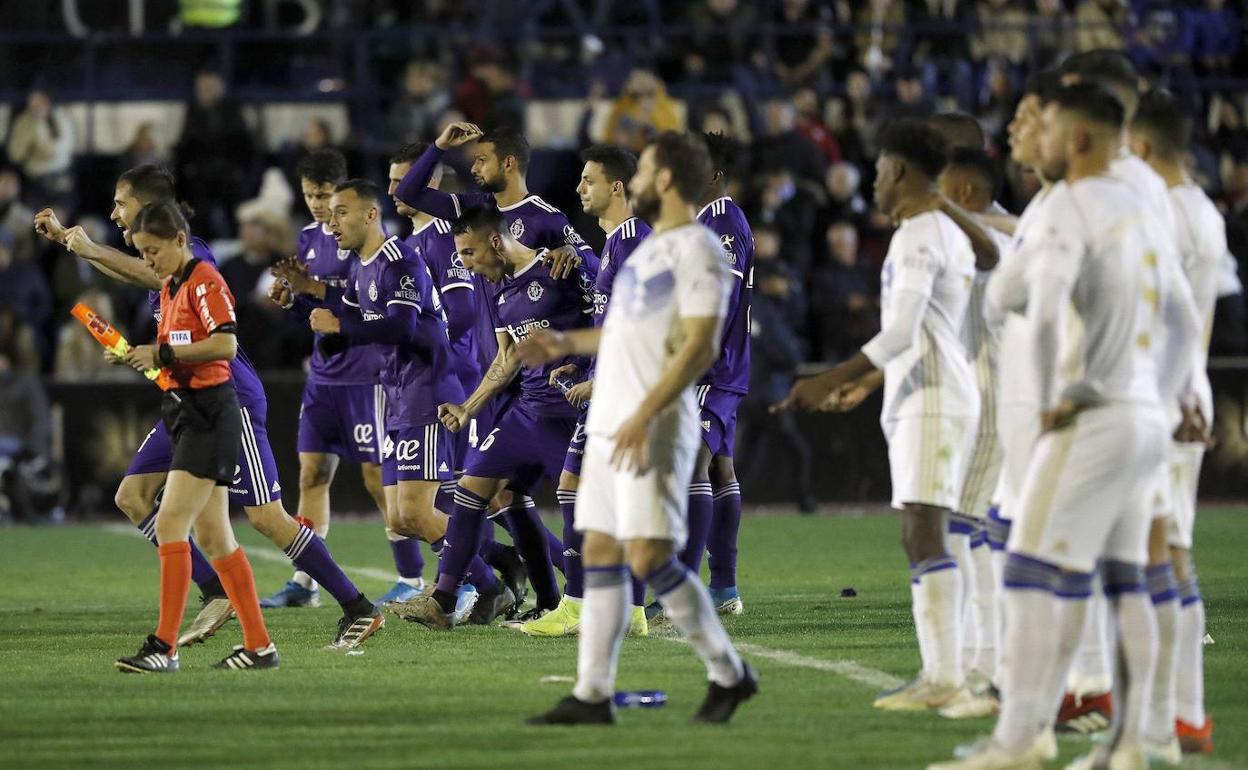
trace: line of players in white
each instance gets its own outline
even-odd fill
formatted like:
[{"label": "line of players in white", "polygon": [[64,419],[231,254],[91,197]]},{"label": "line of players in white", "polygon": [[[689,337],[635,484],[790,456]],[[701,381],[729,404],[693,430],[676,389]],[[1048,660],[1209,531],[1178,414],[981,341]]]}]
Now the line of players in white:
[{"label": "line of players in white", "polygon": [[[1177,765],[1183,751],[1209,752],[1213,722],[1203,710],[1203,612],[1190,555],[1198,475],[1213,409],[1206,364],[1213,310],[1228,254],[1222,216],[1185,170],[1191,122],[1179,101],[1163,91],[1138,96],[1134,72],[1120,55],[1093,51],[1033,80],[1010,127],[1013,160],[1037,173],[1044,186],[1017,221],[993,206],[972,154],[955,152],[943,173],[930,159],[939,119],[928,126],[894,126],[882,136],[876,202],[900,224],[890,245],[882,277],[882,332],[851,360],[795,386],[786,406],[837,412],[857,405],[882,380],[894,506],[902,509],[922,670],[913,682],[874,701],[883,710],[937,710],[950,719],[1000,714],[991,736],[955,751],[956,760],[931,765],[940,769],[1037,768],[1058,755],[1053,731],[1061,708],[1065,727],[1083,732],[1112,726],[1112,737],[1071,767],[1144,768],[1150,762]],[[1000,264],[990,275],[976,271],[976,251],[936,189],[976,212],[1000,244]],[[1123,676],[1112,677],[1115,650],[1123,655]]]}]

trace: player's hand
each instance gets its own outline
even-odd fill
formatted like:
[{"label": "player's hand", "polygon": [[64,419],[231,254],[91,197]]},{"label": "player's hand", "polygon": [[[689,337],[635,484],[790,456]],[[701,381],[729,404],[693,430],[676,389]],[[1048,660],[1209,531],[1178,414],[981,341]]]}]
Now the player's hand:
[{"label": "player's hand", "polygon": [[582,263],[583,259],[578,250],[568,244],[548,251],[543,261],[549,266],[550,273],[553,277],[562,279],[567,278],[574,274]]},{"label": "player's hand", "polygon": [[56,214],[52,208],[44,208],[34,216],[34,228],[36,232],[49,240],[58,243],[63,243],[66,229],[60,222]]},{"label": "player's hand", "polygon": [[1073,424],[1082,407],[1068,400],[1063,400],[1054,409],[1043,411],[1041,415],[1041,425],[1042,433],[1061,430]]},{"label": "player's hand", "polygon": [[850,383],[846,383],[837,388],[820,406],[817,411],[841,413],[853,410],[861,404],[875,389],[864,386],[860,380]]},{"label": "player's hand", "polygon": [[611,461],[614,468],[624,471],[631,471],[638,475],[644,474],[650,468],[650,448],[653,425],[651,419],[638,412],[626,420],[612,437],[614,448]]},{"label": "player's hand", "polygon": [[316,308],[311,311],[309,320],[311,329],[317,333],[326,334],[339,334],[341,331],[341,326],[338,318],[329,309],[323,308]]},{"label": "player's hand", "polygon": [[280,261],[270,268],[270,274],[281,281],[285,281],[291,291],[295,294],[311,294],[318,282],[310,276],[307,266],[299,261],[294,257],[289,257]]},{"label": "player's hand", "polygon": [[469,424],[471,417],[463,405],[450,403],[443,403],[438,408],[438,415],[439,419],[446,428],[453,432],[458,432]]},{"label": "player's hand", "polygon": [[1185,405],[1180,406],[1182,419],[1173,436],[1176,441],[1183,443],[1192,443],[1199,444],[1207,448],[1212,448],[1215,443],[1210,429],[1201,411],[1199,406],[1189,407]]},{"label": "player's hand", "polygon": [[477,125],[467,122],[454,122],[447,126],[435,141],[435,145],[442,150],[461,146],[469,142],[479,139],[484,133]]},{"label": "player's hand", "polygon": [[591,400],[593,391],[593,380],[591,379],[576,384],[567,392],[566,397],[570,404],[578,408],[578,409]]},{"label": "player's hand", "polygon": [[546,330],[539,330],[532,333],[516,345],[516,351],[522,363],[526,366],[535,367],[570,354],[571,350],[571,345],[565,334],[561,332]]},{"label": "player's hand", "polygon": [[131,348],[124,357],[125,363],[141,373],[154,368],[160,368],[157,345],[139,345]]},{"label": "player's hand", "polygon": [[64,232],[63,241],[66,248],[71,252],[77,255],[85,258],[89,258],[96,245],[87,234],[83,227],[79,226],[75,226],[68,229]]},{"label": "player's hand", "polygon": [[105,348],[103,351],[104,360],[111,365],[127,365],[125,358],[117,355],[110,349]]},{"label": "player's hand", "polygon": [[770,407],[770,412],[775,413],[792,409],[800,411],[820,411],[829,400],[844,383],[835,368],[824,374],[797,380],[786,398]]},{"label": "player's hand", "polygon": [[556,380],[564,378],[575,381],[578,377],[580,373],[579,367],[575,364],[568,363],[560,366],[551,371],[548,380],[548,384],[552,387],[556,387]]},{"label": "player's hand", "polygon": [[279,279],[272,284],[268,291],[268,298],[278,306],[283,309],[289,309],[293,304],[294,296],[289,284]]}]

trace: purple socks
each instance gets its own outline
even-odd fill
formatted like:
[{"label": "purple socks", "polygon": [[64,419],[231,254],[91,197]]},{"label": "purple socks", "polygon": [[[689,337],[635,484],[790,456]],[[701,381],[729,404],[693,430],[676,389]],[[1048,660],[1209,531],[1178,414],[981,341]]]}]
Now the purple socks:
[{"label": "purple socks", "polygon": [[709,481],[694,481],[689,488],[688,519],[688,536],[684,551],[680,555],[680,560],[695,576],[699,574],[710,528],[713,514],[712,488]]},{"label": "purple socks", "polygon": [[710,586],[711,590],[733,588],[738,584],[736,572],[738,551],[737,543],[741,514],[741,496],[739,483],[734,480],[714,491],[712,520],[707,541],[708,559],[710,571]]}]

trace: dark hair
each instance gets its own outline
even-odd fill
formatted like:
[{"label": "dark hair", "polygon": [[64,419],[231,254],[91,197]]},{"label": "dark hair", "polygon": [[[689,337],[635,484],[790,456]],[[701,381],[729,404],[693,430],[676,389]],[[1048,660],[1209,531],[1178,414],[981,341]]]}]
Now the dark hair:
[{"label": "dark hair", "polygon": [[738,170],[742,147],[740,142],[733,138],[725,135],[721,132],[706,132],[702,137],[708,150],[713,172],[720,172],[726,177],[734,177]]},{"label": "dark hair", "polygon": [[1049,69],[1031,73],[1025,82],[1022,95],[1034,95],[1038,97],[1043,105],[1049,103],[1062,86],[1061,79],[1062,71],[1055,69]]},{"label": "dark hair", "polygon": [[523,173],[527,170],[530,158],[530,148],[527,140],[521,131],[510,127],[499,127],[486,132],[478,141],[484,143],[492,143],[495,147],[495,152],[500,160],[512,155],[516,160],[520,172]]},{"label": "dark hair", "polygon": [[344,180],[347,176],[347,167],[346,160],[342,153],[335,149],[325,148],[313,151],[302,158],[297,165],[297,174],[299,179],[306,179],[317,185],[331,183],[336,185]]},{"label": "dark hair", "polygon": [[977,120],[969,114],[961,112],[947,112],[932,116],[927,120],[928,125],[936,130],[943,136],[950,147],[950,151],[960,148],[969,148],[981,151],[985,144],[985,133]]},{"label": "dark hair", "polygon": [[424,142],[411,142],[403,145],[394,153],[389,157],[389,164],[395,164],[414,163],[428,148],[428,143]]},{"label": "dark hair", "polygon": [[487,206],[478,205],[467,208],[452,224],[452,232],[455,236],[467,233],[471,230],[482,230],[501,234],[506,230],[502,213],[495,206]]},{"label": "dark hair", "polygon": [[380,189],[376,184],[366,179],[358,178],[352,178],[339,183],[334,190],[335,193],[340,193],[348,191],[354,191],[358,197],[365,201],[375,204],[380,204],[382,197]]},{"label": "dark hair", "polygon": [[117,184],[119,186],[124,183],[128,185],[133,196],[141,201],[148,203],[159,201],[171,201],[176,199],[175,181],[172,173],[167,167],[157,164],[143,164],[125,171],[118,177]]},{"label": "dark hair", "polygon": [[659,134],[650,144],[654,149],[656,169],[667,168],[672,172],[673,182],[681,199],[690,203],[700,202],[713,175],[711,157],[703,137],[687,132],[666,131]]},{"label": "dark hair", "polygon": [[1148,134],[1159,154],[1167,158],[1174,158],[1186,152],[1190,144],[1193,127],[1193,120],[1189,111],[1185,110],[1176,97],[1169,91],[1162,89],[1155,89],[1142,96],[1132,120],[1131,125],[1133,130],[1142,130]]},{"label": "dark hair", "polygon": [[1082,82],[1061,88],[1055,95],[1054,101],[1062,109],[1079,113],[1082,117],[1102,125],[1121,130],[1125,117],[1125,109],[1122,103],[1111,93],[1100,86],[1090,83]]},{"label": "dark hair", "polygon": [[623,148],[614,145],[604,144],[598,144],[583,150],[580,154],[580,160],[584,163],[594,162],[600,164],[608,181],[613,182],[622,182],[626,185],[636,173],[637,159],[634,154]]},{"label": "dark hair", "polygon": [[995,199],[1000,183],[1000,175],[996,164],[990,156],[982,150],[963,147],[956,147],[950,153],[948,166],[969,169],[980,175],[988,188],[989,196]]},{"label": "dark hair", "polygon": [[140,210],[131,228],[133,233],[146,233],[165,240],[173,239],[179,231],[185,233],[189,240],[190,230],[186,219],[177,203],[170,199],[149,202]]},{"label": "dark hair", "polygon": [[943,136],[935,129],[917,119],[900,119],[892,122],[883,129],[879,141],[880,152],[899,156],[930,178],[935,179],[945,167],[948,151],[948,144]]},{"label": "dark hair", "polygon": [[1136,94],[1138,87],[1138,73],[1128,56],[1119,51],[1107,49],[1098,49],[1072,55],[1061,64],[1061,74],[1077,76],[1081,82],[1097,84],[1107,89],[1120,89]]}]

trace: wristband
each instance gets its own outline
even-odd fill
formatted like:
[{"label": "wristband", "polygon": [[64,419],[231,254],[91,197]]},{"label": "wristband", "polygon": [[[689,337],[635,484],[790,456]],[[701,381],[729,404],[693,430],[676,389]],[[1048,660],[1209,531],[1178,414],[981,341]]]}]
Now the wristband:
[{"label": "wristband", "polygon": [[166,343],[159,344],[158,353],[158,359],[160,364],[166,367],[171,366],[175,359],[173,348],[170,344]]}]

